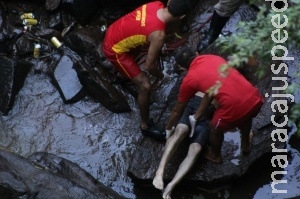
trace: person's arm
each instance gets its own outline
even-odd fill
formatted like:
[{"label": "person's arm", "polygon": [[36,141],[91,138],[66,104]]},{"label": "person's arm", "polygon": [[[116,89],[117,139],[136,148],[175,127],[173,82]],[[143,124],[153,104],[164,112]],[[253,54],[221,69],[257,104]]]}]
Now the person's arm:
[{"label": "person's arm", "polygon": [[200,104],[195,114],[194,113],[194,118],[197,122],[200,119],[205,112],[208,107],[209,107],[213,100],[214,99],[213,96],[208,95],[210,94],[205,94],[202,99]]},{"label": "person's arm", "polygon": [[165,129],[167,130],[171,130],[173,126],[175,126],[178,122],[184,111],[187,104],[186,102],[178,102],[178,100],[174,108],[173,109],[166,126]]},{"label": "person's arm", "polygon": [[152,32],[148,37],[148,41],[150,44],[146,60],[145,69],[152,75],[158,78],[159,79],[163,79],[164,77],[164,75],[157,66],[157,62],[162,48],[165,40],[165,35],[164,31],[159,30]]}]

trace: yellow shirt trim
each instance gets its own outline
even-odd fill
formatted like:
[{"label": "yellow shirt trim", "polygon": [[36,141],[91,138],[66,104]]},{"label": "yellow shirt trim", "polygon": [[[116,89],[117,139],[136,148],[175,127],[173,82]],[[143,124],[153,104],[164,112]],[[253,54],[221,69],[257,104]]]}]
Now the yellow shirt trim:
[{"label": "yellow shirt trim", "polygon": [[119,42],[112,47],[113,51],[117,53],[120,53],[129,52],[130,50],[142,45],[146,44],[147,42],[147,37],[144,35],[135,35],[128,37]]}]

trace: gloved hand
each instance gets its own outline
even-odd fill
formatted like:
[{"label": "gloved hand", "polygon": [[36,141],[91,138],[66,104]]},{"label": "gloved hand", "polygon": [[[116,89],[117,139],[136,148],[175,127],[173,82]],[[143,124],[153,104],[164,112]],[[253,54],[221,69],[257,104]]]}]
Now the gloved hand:
[{"label": "gloved hand", "polygon": [[167,139],[174,133],[175,129],[175,127],[172,127],[171,130],[166,130],[166,139]]},{"label": "gloved hand", "polygon": [[190,132],[189,137],[192,137],[194,133],[195,126],[197,121],[195,120],[194,115],[190,115],[189,118],[190,123],[191,127],[191,128]]}]

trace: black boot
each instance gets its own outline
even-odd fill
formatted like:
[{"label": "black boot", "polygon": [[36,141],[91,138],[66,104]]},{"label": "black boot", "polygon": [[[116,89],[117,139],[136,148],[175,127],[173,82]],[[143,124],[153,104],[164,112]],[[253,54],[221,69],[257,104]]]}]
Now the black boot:
[{"label": "black boot", "polygon": [[142,134],[145,136],[151,137],[152,138],[158,141],[165,142],[166,140],[166,136],[165,132],[161,129],[160,129],[154,125],[152,118],[148,123],[147,122],[148,128],[146,129],[141,129]]},{"label": "black boot", "polygon": [[220,14],[219,16],[215,10],[214,12],[211,20],[209,29],[207,33],[204,37],[202,37],[197,46],[197,49],[198,53],[199,53],[205,49],[212,43],[217,39],[223,28],[226,24],[230,17],[221,17]]}]

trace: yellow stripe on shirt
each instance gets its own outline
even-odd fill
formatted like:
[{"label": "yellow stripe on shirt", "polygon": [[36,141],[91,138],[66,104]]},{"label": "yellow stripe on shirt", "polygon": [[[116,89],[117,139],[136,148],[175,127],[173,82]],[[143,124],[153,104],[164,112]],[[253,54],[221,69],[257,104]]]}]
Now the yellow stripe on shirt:
[{"label": "yellow stripe on shirt", "polygon": [[114,52],[119,53],[129,52],[130,50],[142,45],[146,44],[147,42],[147,37],[144,35],[134,35],[129,37],[128,37],[115,44],[112,48]]}]

